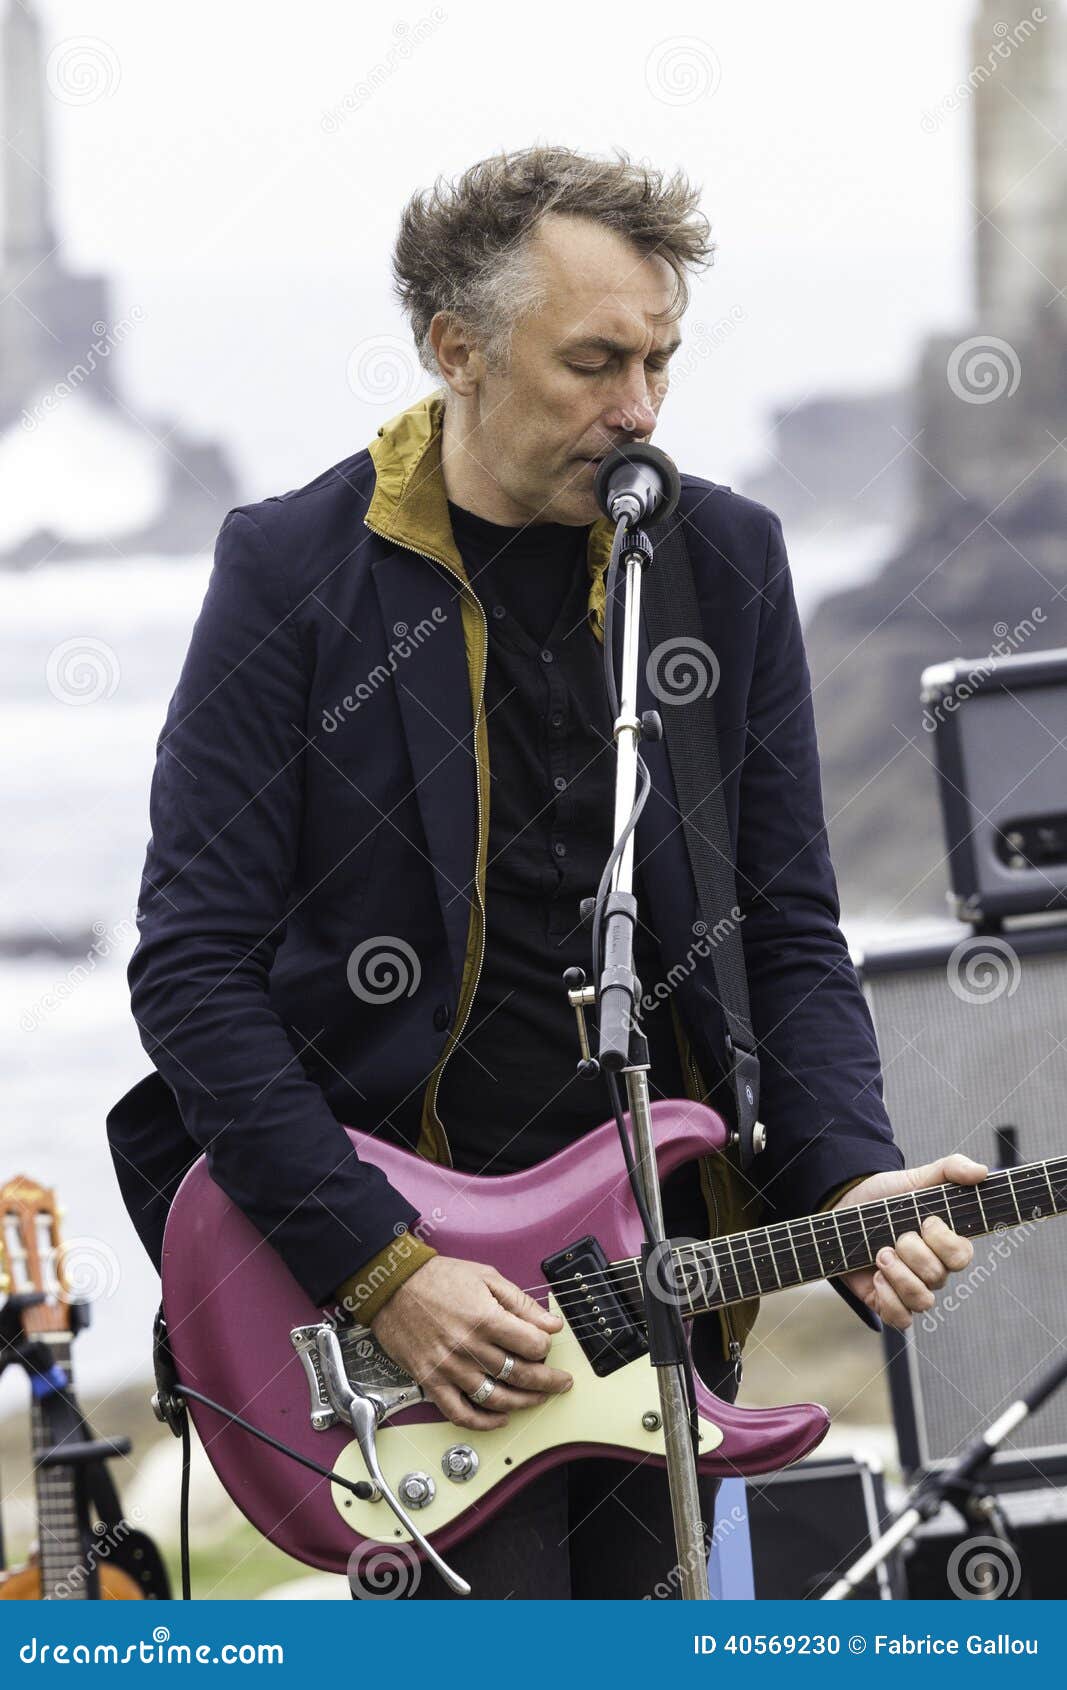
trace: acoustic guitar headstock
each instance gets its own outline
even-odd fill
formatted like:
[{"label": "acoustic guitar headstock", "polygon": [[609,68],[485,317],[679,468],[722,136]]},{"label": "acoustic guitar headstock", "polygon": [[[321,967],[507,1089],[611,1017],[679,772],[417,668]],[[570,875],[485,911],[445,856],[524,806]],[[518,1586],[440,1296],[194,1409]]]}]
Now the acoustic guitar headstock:
[{"label": "acoustic guitar headstock", "polygon": [[19,1297],[41,1293],[41,1300],[20,1306],[21,1325],[28,1336],[46,1333],[70,1334],[71,1326],[69,1287],[64,1273],[59,1221],[60,1212],[55,1193],[25,1176],[16,1176],[0,1187],[0,1296]]}]

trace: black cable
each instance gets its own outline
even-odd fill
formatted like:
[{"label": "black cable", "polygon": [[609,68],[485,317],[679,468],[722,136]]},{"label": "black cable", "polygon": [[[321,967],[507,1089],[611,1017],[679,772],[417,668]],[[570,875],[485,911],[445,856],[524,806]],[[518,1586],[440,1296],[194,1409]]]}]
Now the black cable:
[{"label": "black cable", "polygon": [[182,1600],[191,1600],[190,1550],[189,1545],[189,1506],[191,1463],[191,1447],[189,1417],[187,1413],[182,1416],[182,1470],[180,1500],[180,1552]]},{"label": "black cable", "polygon": [[[595,897],[592,928],[593,976],[597,988],[603,972],[602,941],[603,913],[614,868],[641,815],[651,789],[651,775],[638,750],[635,761],[640,784],[631,813],[607,859]],[[614,665],[614,612],[616,585],[623,538],[630,523],[625,515],[617,522],[605,580],[604,642],[603,657],[605,683],[614,724],[620,714],[619,695]],[[626,1126],[617,1076],[605,1074],[629,1183],[648,1245],[655,1247],[653,1226]],[[676,1344],[680,1354],[694,1460],[699,1457],[699,1421],[693,1363],[678,1303],[668,1303]]]}]

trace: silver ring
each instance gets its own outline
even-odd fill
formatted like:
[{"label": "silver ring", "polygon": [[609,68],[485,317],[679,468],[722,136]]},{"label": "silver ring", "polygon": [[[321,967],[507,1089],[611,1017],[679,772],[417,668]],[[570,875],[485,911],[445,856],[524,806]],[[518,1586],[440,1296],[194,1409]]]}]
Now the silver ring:
[{"label": "silver ring", "polygon": [[481,1406],[487,1401],[496,1387],[496,1382],[487,1374],[475,1391],[468,1393],[469,1399],[474,1405]]},{"label": "silver ring", "polygon": [[500,1382],[506,1382],[509,1378],[515,1367],[515,1359],[511,1354],[506,1354],[504,1362],[499,1372],[495,1377]]}]

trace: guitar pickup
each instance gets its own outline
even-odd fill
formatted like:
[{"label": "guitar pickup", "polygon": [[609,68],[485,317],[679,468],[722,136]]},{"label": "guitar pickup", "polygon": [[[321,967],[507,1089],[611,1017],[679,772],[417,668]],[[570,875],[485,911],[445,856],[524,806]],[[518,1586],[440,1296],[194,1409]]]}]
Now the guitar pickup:
[{"label": "guitar pickup", "polygon": [[598,1240],[590,1234],[541,1261],[542,1272],[555,1294],[560,1310],[597,1376],[606,1376],[648,1352],[648,1341],[624,1300],[611,1284],[608,1258]]}]

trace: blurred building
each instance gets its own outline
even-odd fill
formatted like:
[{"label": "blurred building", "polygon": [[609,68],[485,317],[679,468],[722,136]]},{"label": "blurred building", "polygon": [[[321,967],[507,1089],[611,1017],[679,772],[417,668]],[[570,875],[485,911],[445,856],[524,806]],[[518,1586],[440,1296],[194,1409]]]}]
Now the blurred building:
[{"label": "blurred building", "polygon": [[931,126],[957,120],[970,124],[973,321],[952,333],[932,336],[921,349],[915,380],[902,390],[836,397],[824,394],[782,411],[772,420],[771,463],[741,481],[744,491],[776,508],[787,522],[895,519],[904,531],[956,532],[1009,503],[1027,530],[1057,522],[1067,513],[1067,455],[1056,445],[1067,431],[1067,66],[1067,23],[1061,0],[1050,0],[1011,25],[1003,21],[1000,0],[981,0],[971,27],[969,68],[926,120]]},{"label": "blurred building", "polygon": [[74,274],[65,264],[55,224],[46,111],[47,91],[41,29],[30,0],[9,0],[0,25],[3,149],[3,237],[0,252],[0,510],[0,565],[19,567],[86,556],[193,552],[210,546],[226,511],[238,500],[230,459],[219,444],[189,437],[173,418],[143,415],[122,398],[119,376],[123,340],[137,329],[137,318],[114,322],[107,276]]},{"label": "blurred building", "polygon": [[[900,396],[877,394],[844,402],[818,399],[792,415],[772,447],[784,466],[743,486],[788,518],[811,514],[820,528],[847,515],[865,516],[864,499],[885,500],[887,475],[898,479],[898,541],[879,569],[861,584],[822,598],[807,628],[830,835],[844,904],[852,911],[896,919],[943,912],[947,878],[932,751],[921,725],[920,678],[923,667],[955,656],[978,663],[1007,652],[1067,647],[1067,64],[1065,0],[1048,0],[1012,24],[1002,20],[998,0],[982,0],[971,27],[969,67],[925,121],[968,123],[971,142],[973,316],[953,333],[931,336],[921,350],[915,379],[894,427]],[[808,479],[804,500],[797,497],[795,476]]]}]

